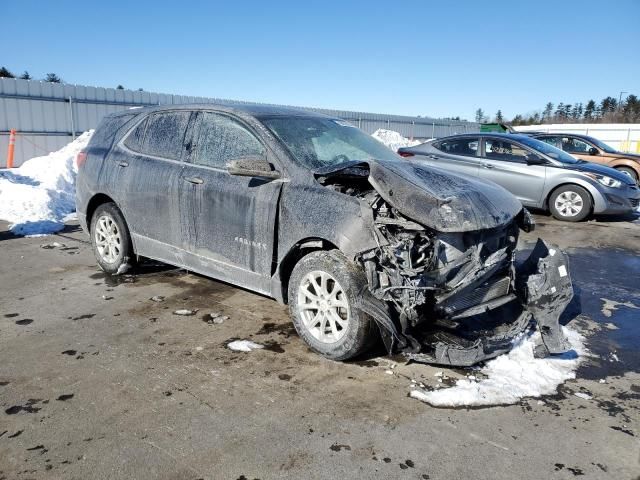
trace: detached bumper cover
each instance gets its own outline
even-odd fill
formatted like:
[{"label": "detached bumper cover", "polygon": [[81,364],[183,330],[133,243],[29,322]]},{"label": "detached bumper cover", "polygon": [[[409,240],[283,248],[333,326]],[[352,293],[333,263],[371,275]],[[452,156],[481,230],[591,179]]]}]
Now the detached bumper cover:
[{"label": "detached bumper cover", "polygon": [[532,324],[536,324],[544,344],[535,353],[547,355],[564,353],[571,348],[560,327],[559,318],[573,297],[573,289],[568,269],[568,259],[564,253],[539,239],[529,257],[516,271],[516,292],[471,308],[473,315],[458,315],[467,321],[464,325],[432,332],[418,339],[405,337],[395,328],[388,309],[366,292],[361,292],[359,306],[377,321],[385,343],[390,351],[399,350],[407,359],[418,362],[456,366],[469,366],[510,351],[517,339],[527,331]]}]

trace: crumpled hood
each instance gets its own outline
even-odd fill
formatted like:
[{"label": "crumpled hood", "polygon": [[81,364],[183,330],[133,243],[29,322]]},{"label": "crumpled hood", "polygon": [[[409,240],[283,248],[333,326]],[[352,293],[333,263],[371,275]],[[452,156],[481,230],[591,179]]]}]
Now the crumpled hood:
[{"label": "crumpled hood", "polygon": [[591,173],[608,176],[625,184],[633,185],[634,183],[629,176],[611,167],[589,162],[583,162],[585,163],[571,164],[564,165],[562,168],[578,171]]},{"label": "crumpled hood", "polygon": [[382,198],[408,218],[440,232],[462,232],[493,228],[507,224],[522,210],[522,205],[511,193],[494,183],[465,175],[442,170],[437,168],[424,166],[408,161],[386,161],[371,160],[364,162],[348,162],[316,171],[316,175],[323,175],[349,169],[361,169],[367,165],[369,172],[369,181]]}]

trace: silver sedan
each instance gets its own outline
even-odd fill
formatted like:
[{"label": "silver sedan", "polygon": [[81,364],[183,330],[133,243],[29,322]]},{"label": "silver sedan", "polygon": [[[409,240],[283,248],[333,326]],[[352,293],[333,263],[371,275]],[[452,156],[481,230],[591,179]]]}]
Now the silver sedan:
[{"label": "silver sedan", "polygon": [[400,148],[397,153],[410,160],[492,181],[507,189],[527,207],[548,209],[556,219],[579,222],[592,214],[625,214],[638,211],[640,200],[640,190],[630,178],[612,168],[576,159],[565,152],[548,144],[525,135],[515,134],[479,133],[445,137],[412,147]]}]

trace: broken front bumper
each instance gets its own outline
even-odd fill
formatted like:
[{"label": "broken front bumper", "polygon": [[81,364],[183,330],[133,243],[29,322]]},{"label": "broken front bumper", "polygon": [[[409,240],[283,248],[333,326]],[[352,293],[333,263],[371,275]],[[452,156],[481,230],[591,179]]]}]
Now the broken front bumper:
[{"label": "broken front bumper", "polygon": [[535,322],[540,332],[542,343],[536,351],[537,355],[559,354],[567,351],[570,346],[560,327],[559,318],[572,299],[573,289],[568,269],[568,259],[564,253],[539,239],[529,257],[516,269],[515,292],[474,305],[463,312],[458,312],[444,321],[436,321],[429,331],[413,338],[407,338],[396,330],[388,312],[370,296],[362,295],[362,308],[373,316],[378,323],[387,347],[391,351],[398,350],[410,360],[421,362],[457,366],[469,366],[507,352],[513,347],[515,341]]}]

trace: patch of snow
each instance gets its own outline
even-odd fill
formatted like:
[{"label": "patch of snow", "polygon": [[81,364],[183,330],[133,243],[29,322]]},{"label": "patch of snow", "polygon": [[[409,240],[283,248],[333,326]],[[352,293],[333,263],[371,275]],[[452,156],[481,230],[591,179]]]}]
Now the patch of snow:
[{"label": "patch of snow", "polygon": [[185,316],[191,316],[195,314],[199,310],[195,309],[179,309],[173,312],[174,315]]},{"label": "patch of snow", "polygon": [[32,158],[23,163],[19,168],[9,169],[0,169],[0,218],[9,222],[11,231],[16,235],[36,236],[54,233],[62,229],[69,215],[75,211],[75,185],[77,170],[75,159],[77,155],[88,143],[94,131],[90,130],[57,151],[44,156]]},{"label": "patch of snow", "polygon": [[619,302],[614,300],[610,300],[605,298],[600,298],[604,303],[601,310],[604,316],[608,318],[612,316],[613,311],[617,310],[619,306],[622,306],[630,308],[636,309],[640,308],[634,304],[630,302]]},{"label": "patch of snow", "polygon": [[253,342],[248,340],[237,340],[230,342],[227,346],[228,348],[234,351],[249,352],[255,349],[261,349],[265,346]]},{"label": "patch of snow", "polygon": [[396,153],[399,148],[415,146],[421,144],[422,142],[415,140],[411,140],[403,136],[399,133],[395,131],[383,129],[377,129],[372,135],[372,137],[379,141]]},{"label": "patch of snow", "polygon": [[535,358],[534,353],[535,346],[541,335],[537,332],[521,337],[511,351],[487,362],[479,371],[487,377],[477,381],[471,381],[467,379],[458,380],[453,387],[440,389],[436,391],[412,390],[410,396],[434,406],[444,407],[502,405],[516,403],[524,397],[538,397],[554,393],[559,385],[569,379],[575,378],[575,371],[587,354],[584,344],[584,337],[576,331],[562,327],[573,349],[565,354],[543,358]]},{"label": "patch of snow", "polygon": [[586,393],[582,392],[574,392],[574,396],[578,397],[582,399],[588,400],[592,399],[592,396]]}]

